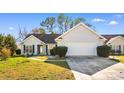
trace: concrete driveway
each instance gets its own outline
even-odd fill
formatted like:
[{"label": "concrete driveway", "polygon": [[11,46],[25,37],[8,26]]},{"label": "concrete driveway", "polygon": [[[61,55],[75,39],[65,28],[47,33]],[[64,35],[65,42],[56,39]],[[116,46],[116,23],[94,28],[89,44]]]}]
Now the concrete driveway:
[{"label": "concrete driveway", "polygon": [[68,56],[67,61],[74,75],[77,80],[80,80],[85,79],[83,80],[92,79],[106,79],[104,80],[113,79],[124,79],[124,64],[122,63],[118,63],[108,59],[108,58],[97,57],[93,56],[95,57],[91,56],[93,57],[80,56],[82,57],[69,57]]}]

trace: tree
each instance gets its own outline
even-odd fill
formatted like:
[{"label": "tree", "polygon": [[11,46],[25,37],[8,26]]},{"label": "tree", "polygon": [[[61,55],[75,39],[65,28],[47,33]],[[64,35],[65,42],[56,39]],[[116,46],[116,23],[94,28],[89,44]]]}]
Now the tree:
[{"label": "tree", "polygon": [[16,41],[14,37],[9,34],[10,35],[5,36],[4,39],[4,48],[5,46],[8,50],[9,48],[11,52],[11,56],[13,56],[14,53],[17,48],[16,43]]},{"label": "tree", "polygon": [[19,29],[18,38],[17,37],[16,41],[22,42],[25,37],[29,34],[27,30],[26,31],[26,27],[25,27],[22,29],[19,25]]},{"label": "tree", "polygon": [[71,17],[65,16],[65,18],[64,22],[65,20],[64,25],[64,32],[68,30],[69,29],[70,29],[71,24],[71,20],[73,19],[69,18]]},{"label": "tree", "polygon": [[4,59],[8,57],[13,55],[17,47],[16,44],[15,38],[9,34],[10,35],[5,36],[5,35],[0,34],[0,54],[2,57]]},{"label": "tree", "polygon": [[1,33],[0,36],[0,51],[1,49],[4,45],[4,37]]},{"label": "tree", "polygon": [[89,26],[87,27],[92,27],[92,25],[88,23],[85,23],[85,25]]},{"label": "tree", "polygon": [[32,33],[35,34],[45,34],[46,33],[44,29],[42,28],[34,28],[36,29],[32,29]]},{"label": "tree", "polygon": [[40,23],[41,26],[45,28],[48,32],[53,33],[54,31],[53,30],[55,26],[54,26],[56,21],[54,17],[47,17],[45,20]]},{"label": "tree", "polygon": [[55,29],[54,30],[55,26],[56,26],[56,27],[60,32],[60,34],[64,34],[63,33],[71,28],[79,23],[83,22],[85,24],[90,27],[93,26],[91,24],[87,23],[85,18],[82,17],[72,18],[70,16],[66,16],[64,13],[60,13],[57,17],[58,18],[52,17],[48,17],[40,23],[41,27],[42,27],[47,31],[51,33],[51,34],[54,33]]},{"label": "tree", "polygon": [[0,34],[0,56],[2,56],[2,49],[4,46],[4,38],[2,34]]},{"label": "tree", "polygon": [[73,19],[68,16],[66,16],[62,13],[58,15],[60,16],[57,17],[57,21],[59,30],[61,33],[62,34],[64,32],[68,30],[79,23],[83,22],[85,24],[88,26],[93,26],[87,23],[86,22],[85,18],[81,17],[80,17]]},{"label": "tree", "polygon": [[64,13],[63,13],[59,14],[59,16],[57,18],[58,27],[61,33],[65,32],[64,31],[64,27],[65,17]]},{"label": "tree", "polygon": [[82,22],[84,23],[86,21],[83,17],[79,17],[79,18],[74,19],[73,23],[75,24],[73,26],[78,24]]}]

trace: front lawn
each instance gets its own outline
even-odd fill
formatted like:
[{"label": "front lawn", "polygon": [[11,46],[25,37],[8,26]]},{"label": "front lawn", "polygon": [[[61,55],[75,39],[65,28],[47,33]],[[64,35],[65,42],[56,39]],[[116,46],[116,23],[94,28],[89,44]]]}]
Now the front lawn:
[{"label": "front lawn", "polygon": [[46,62],[36,60],[28,59],[24,57],[11,57],[13,58],[9,58],[5,61],[0,61],[0,79],[3,80],[9,80],[7,79],[12,80],[63,80],[68,79],[73,80],[74,78],[74,77],[70,70],[69,69],[68,65],[66,61],[62,61]]}]

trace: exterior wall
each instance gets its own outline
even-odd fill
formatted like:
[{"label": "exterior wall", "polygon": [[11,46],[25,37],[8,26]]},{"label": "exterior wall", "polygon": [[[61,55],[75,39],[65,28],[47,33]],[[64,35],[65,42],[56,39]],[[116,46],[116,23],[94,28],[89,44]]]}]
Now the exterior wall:
[{"label": "exterior wall", "polygon": [[[77,55],[86,55],[84,54],[88,55],[86,54],[96,55],[96,47],[104,44],[104,40],[99,38],[99,36],[98,36],[84,27],[82,26],[80,26],[76,28],[71,31],[64,36],[63,35],[62,39],[57,41],[57,45],[60,46],[67,46],[68,48],[67,56],[72,54],[70,53],[73,51],[76,56],[76,51],[78,51]],[[92,52],[90,53],[89,53],[88,49],[89,50]],[[85,49],[87,50],[87,54],[85,50]],[[81,53],[82,51],[86,53]],[[84,48],[84,49],[81,50],[81,48]],[[78,50],[73,50],[76,49]],[[93,52],[94,50],[94,53],[92,53]],[[91,48],[92,50],[90,50]]]},{"label": "exterior wall", "polygon": [[120,37],[114,40],[110,43],[107,45],[110,45],[113,51],[114,49],[115,52],[119,50],[119,46],[121,46],[121,51],[123,55],[124,53],[124,38],[122,37]]},{"label": "exterior wall", "polygon": [[37,45],[39,45],[44,44],[44,43],[40,41],[40,40],[33,36],[31,36],[29,37],[22,42],[21,47],[21,54],[24,54],[23,45],[27,46],[31,46],[34,45],[35,50],[34,54],[37,55]]},{"label": "exterior wall", "polygon": [[95,42],[99,44],[97,45],[101,44],[100,45],[104,43],[104,41],[99,39],[99,37],[98,36],[87,29],[81,26],[78,27],[74,29],[69,33],[65,35],[62,39],[63,40],[57,41],[58,46],[59,45],[66,45],[63,43],[70,42],[80,42],[78,43],[83,42],[90,42],[88,43],[93,42]]}]

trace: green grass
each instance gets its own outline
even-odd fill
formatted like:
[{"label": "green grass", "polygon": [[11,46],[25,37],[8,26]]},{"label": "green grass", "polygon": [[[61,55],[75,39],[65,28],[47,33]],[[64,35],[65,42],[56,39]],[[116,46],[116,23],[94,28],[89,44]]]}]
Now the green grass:
[{"label": "green grass", "polygon": [[33,60],[28,59],[25,57],[11,57],[13,58],[9,58],[5,61],[0,61],[0,79],[3,80],[64,80],[68,79],[73,80],[74,78],[73,74],[72,74],[66,61],[64,61],[58,62],[60,61],[45,62]]},{"label": "green grass", "polygon": [[124,56],[120,55],[122,56],[112,56],[117,60],[115,61],[120,62],[124,63]]}]

